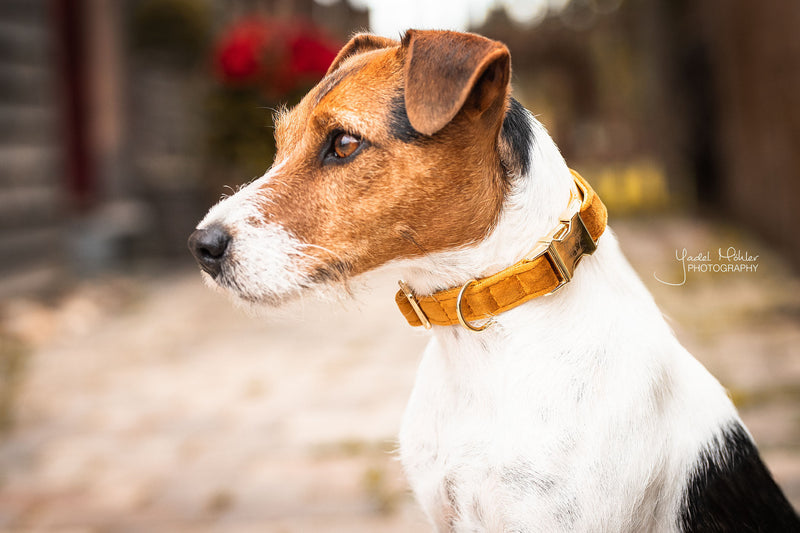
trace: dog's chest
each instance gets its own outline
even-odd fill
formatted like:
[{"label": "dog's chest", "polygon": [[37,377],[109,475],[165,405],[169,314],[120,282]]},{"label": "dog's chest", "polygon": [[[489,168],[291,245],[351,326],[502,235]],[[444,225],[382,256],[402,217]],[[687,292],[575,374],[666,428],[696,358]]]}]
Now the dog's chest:
[{"label": "dog's chest", "polygon": [[657,520],[663,520],[665,508],[659,503],[663,480],[669,478],[659,452],[663,438],[646,416],[622,416],[606,408],[601,399],[627,413],[637,395],[602,385],[602,372],[594,372],[591,379],[578,379],[581,369],[523,365],[514,366],[519,354],[499,362],[491,353],[478,358],[462,357],[454,367],[436,342],[432,342],[423,358],[400,433],[400,455],[409,480],[417,498],[440,531],[524,532],[595,531],[650,531]]},{"label": "dog's chest", "polygon": [[[538,515],[538,531],[572,531],[576,515],[575,498],[568,481],[557,471],[547,467],[539,460],[534,461],[520,450],[500,450],[496,443],[486,441],[486,432],[469,439],[469,431],[461,431],[462,440],[437,438],[413,440],[404,444],[409,453],[403,455],[406,472],[420,502],[436,525],[438,531],[518,531],[531,531],[531,518]],[[444,426],[441,431],[445,432],[449,429]]]},{"label": "dog's chest", "polygon": [[426,354],[406,414],[401,435],[401,455],[407,475],[418,498],[440,531],[530,531],[527,522],[533,516],[540,516],[537,529],[550,525],[552,531],[570,531],[577,515],[573,482],[565,473],[570,470],[559,458],[568,457],[578,441],[572,427],[542,405],[541,399],[533,399],[534,390],[520,390],[524,383],[531,388],[530,379],[518,373],[499,372],[490,366],[461,368],[464,374],[453,377],[452,369],[439,366],[442,360],[435,342]]}]

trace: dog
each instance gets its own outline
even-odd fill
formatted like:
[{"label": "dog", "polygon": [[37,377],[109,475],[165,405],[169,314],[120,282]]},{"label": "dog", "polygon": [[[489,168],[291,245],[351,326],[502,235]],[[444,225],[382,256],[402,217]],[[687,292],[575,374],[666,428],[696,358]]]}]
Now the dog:
[{"label": "dog", "polygon": [[276,117],[277,158],[268,172],[211,208],[188,241],[207,281],[247,304],[276,306],[307,293],[344,284],[362,274],[389,265],[404,274],[397,302],[409,323],[432,328],[432,339],[424,353],[399,435],[399,456],[417,499],[438,532],[601,532],[800,531],[798,516],[774,482],[722,386],[677,341],[651,297],[619,249],[602,204],[584,179],[570,170],[543,126],[510,95],[510,53],[504,44],[474,34],[410,30],[398,41],[367,34],[356,35],[338,54],[324,78],[296,106]]}]

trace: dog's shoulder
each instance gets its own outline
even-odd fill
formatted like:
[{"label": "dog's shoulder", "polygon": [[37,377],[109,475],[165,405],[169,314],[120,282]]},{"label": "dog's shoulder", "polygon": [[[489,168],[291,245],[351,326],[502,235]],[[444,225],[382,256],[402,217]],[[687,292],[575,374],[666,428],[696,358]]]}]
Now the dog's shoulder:
[{"label": "dog's shoulder", "polygon": [[800,532],[800,520],[765,466],[751,438],[737,421],[725,428],[720,438],[703,450],[697,460],[687,486],[680,516],[680,524],[683,532],[725,532],[732,531],[773,532]]}]

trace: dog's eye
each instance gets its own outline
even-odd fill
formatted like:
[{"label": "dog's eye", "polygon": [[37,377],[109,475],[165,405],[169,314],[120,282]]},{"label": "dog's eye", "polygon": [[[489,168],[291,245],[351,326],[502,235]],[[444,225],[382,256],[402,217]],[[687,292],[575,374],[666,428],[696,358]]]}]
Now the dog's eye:
[{"label": "dog's eye", "polygon": [[328,136],[321,154],[321,161],[325,164],[342,164],[347,163],[351,160],[366,147],[370,144],[360,136],[340,130],[334,130]]},{"label": "dog's eye", "polygon": [[353,154],[361,144],[362,140],[358,137],[347,133],[342,132],[335,136],[333,143],[333,151],[336,157],[343,159]]}]

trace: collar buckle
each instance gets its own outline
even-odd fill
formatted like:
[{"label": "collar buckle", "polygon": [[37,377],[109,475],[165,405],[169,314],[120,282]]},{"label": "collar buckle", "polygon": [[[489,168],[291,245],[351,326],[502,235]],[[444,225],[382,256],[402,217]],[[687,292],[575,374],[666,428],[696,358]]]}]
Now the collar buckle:
[{"label": "collar buckle", "polygon": [[552,294],[562,287],[572,279],[576,267],[584,255],[590,255],[597,249],[597,244],[589,232],[580,215],[580,199],[573,195],[567,208],[560,216],[559,224],[541,240],[526,258],[527,261],[533,261],[544,255],[552,267],[559,281],[558,285],[549,293]]},{"label": "collar buckle", "polygon": [[422,310],[413,293],[404,280],[399,280],[398,284],[403,294],[416,314],[425,329],[431,329],[431,324],[428,318]]}]

